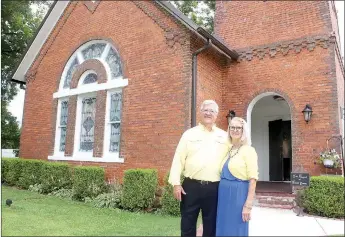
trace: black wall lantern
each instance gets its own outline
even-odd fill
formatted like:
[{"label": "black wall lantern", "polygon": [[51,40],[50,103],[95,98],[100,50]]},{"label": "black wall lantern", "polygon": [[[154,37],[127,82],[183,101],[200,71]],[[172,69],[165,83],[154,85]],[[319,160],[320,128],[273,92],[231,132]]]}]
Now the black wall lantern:
[{"label": "black wall lantern", "polygon": [[229,112],[226,117],[228,121],[228,123],[229,125],[231,121],[235,116],[236,115],[234,110],[229,110]]},{"label": "black wall lantern", "polygon": [[310,121],[312,113],[313,112],[311,106],[308,104],[307,103],[303,111],[301,112],[304,114],[304,118],[307,124],[309,121]]}]

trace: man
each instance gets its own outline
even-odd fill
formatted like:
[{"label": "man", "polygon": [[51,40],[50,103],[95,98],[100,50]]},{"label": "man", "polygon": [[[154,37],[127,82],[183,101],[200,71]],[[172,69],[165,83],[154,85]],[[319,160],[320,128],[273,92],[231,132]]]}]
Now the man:
[{"label": "man", "polygon": [[[214,100],[205,100],[201,106],[201,122],[199,125],[187,130],[182,136],[177,147],[170,172],[169,181],[174,187],[174,197],[181,202],[180,206],[181,214],[181,236],[196,236],[196,223],[200,210],[202,211],[203,231],[203,236],[215,236],[216,219],[218,196],[218,188],[223,161],[225,160],[229,147],[228,137],[226,132],[216,127],[215,123],[218,115],[218,106]],[[181,173],[186,178],[181,186],[180,179]]]}]

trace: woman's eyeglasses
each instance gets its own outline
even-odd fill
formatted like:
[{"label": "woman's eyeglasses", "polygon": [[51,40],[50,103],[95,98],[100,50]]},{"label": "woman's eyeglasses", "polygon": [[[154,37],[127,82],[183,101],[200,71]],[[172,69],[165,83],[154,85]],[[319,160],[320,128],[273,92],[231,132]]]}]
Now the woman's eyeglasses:
[{"label": "woman's eyeglasses", "polygon": [[240,127],[230,126],[230,130],[233,131],[240,131],[244,128],[242,127]]}]

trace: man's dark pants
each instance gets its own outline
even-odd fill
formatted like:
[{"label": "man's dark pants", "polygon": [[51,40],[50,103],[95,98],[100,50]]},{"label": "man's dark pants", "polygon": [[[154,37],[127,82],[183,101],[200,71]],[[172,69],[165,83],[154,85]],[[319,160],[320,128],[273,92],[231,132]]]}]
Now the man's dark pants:
[{"label": "man's dark pants", "polygon": [[200,182],[200,181],[187,178],[186,177],[182,185],[183,188],[187,195],[182,195],[182,200],[180,205],[181,215],[181,237],[191,236],[196,237],[196,225],[198,217],[200,210],[202,211],[203,233],[203,237],[210,237],[215,236],[216,226],[217,205],[218,201],[218,190],[219,182]]}]

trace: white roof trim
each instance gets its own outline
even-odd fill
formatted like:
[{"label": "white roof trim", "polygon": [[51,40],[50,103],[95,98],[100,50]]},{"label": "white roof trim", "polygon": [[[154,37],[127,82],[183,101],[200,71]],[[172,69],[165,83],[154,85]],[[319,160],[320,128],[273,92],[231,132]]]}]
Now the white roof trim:
[{"label": "white roof trim", "polygon": [[36,36],[30,47],[26,53],[13,76],[13,79],[24,82],[26,82],[25,75],[31,66],[51,32],[54,28],[60,17],[70,1],[57,1],[54,7]]}]

